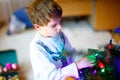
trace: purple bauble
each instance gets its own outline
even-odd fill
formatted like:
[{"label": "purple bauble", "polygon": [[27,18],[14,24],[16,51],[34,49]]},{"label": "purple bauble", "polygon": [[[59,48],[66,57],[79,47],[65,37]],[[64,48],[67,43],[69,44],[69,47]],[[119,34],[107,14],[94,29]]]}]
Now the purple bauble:
[{"label": "purple bauble", "polygon": [[11,71],[12,65],[11,63],[7,63],[6,66],[6,67],[9,71],[10,69]]}]

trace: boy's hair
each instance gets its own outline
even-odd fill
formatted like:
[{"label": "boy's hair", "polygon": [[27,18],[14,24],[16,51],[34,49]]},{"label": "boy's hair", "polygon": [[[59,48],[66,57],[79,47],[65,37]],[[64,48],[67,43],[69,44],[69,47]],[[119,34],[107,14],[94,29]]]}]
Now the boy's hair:
[{"label": "boy's hair", "polygon": [[55,1],[51,0],[34,0],[26,6],[26,10],[29,17],[32,23],[33,24],[37,24],[43,26],[43,25],[47,25],[47,23],[51,20],[49,19],[61,18],[62,16],[62,9]]}]

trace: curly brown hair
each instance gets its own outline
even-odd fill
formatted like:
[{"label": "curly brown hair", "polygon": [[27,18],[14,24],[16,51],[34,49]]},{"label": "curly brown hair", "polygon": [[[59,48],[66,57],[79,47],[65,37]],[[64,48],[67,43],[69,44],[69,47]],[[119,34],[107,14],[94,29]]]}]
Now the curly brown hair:
[{"label": "curly brown hair", "polygon": [[33,24],[37,24],[43,26],[43,25],[47,25],[47,23],[51,20],[49,19],[61,18],[62,16],[62,9],[55,1],[51,0],[34,0],[26,6],[26,11],[32,23]]}]

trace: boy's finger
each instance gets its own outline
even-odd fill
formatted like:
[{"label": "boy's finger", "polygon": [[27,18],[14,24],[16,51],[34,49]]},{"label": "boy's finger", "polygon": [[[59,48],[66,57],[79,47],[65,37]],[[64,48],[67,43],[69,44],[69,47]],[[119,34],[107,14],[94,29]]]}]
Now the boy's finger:
[{"label": "boy's finger", "polygon": [[89,65],[94,66],[96,65],[96,63],[92,63]]},{"label": "boy's finger", "polygon": [[88,59],[90,63],[96,63],[96,60],[94,59]]}]

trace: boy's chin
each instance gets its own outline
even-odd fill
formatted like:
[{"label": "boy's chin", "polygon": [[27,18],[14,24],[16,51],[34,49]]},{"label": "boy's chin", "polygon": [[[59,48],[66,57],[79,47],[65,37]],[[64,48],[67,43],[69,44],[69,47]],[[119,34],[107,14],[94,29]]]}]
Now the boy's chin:
[{"label": "boy's chin", "polygon": [[55,35],[50,35],[46,37],[54,37],[58,34],[53,34]]},{"label": "boy's chin", "polygon": [[55,33],[57,34],[54,34],[50,37],[54,37],[58,35],[60,33]]}]

